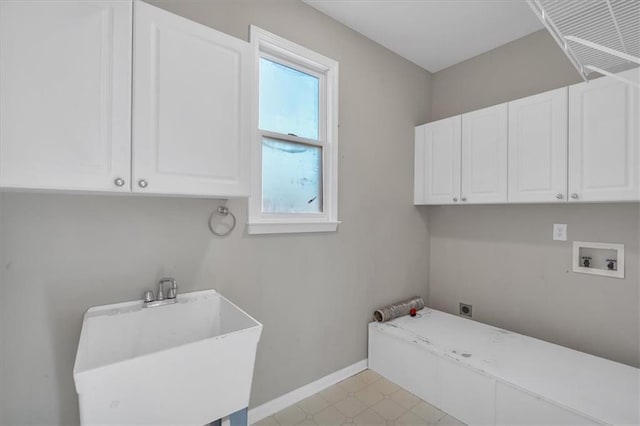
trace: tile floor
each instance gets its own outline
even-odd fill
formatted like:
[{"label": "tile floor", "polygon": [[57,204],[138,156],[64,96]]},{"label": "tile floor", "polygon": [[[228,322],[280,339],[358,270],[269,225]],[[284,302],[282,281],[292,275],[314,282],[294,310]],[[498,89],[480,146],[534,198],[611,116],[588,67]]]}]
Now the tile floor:
[{"label": "tile floor", "polygon": [[375,426],[379,425],[418,426],[436,425],[443,426],[465,426],[462,422],[452,417],[370,370],[366,370],[277,413],[256,423],[255,426],[282,426],[305,425],[334,426],[344,425]]}]

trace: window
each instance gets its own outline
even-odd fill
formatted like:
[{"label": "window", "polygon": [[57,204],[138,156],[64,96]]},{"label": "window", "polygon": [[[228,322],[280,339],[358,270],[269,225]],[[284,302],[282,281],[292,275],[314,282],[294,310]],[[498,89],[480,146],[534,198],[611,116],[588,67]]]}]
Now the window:
[{"label": "window", "polygon": [[256,55],[258,100],[255,107],[256,118],[255,123],[256,135],[252,151],[253,157],[252,190],[249,202],[249,234],[333,231],[337,230],[337,137],[338,97],[337,90],[338,66],[337,62],[258,28],[251,26],[251,39]]}]

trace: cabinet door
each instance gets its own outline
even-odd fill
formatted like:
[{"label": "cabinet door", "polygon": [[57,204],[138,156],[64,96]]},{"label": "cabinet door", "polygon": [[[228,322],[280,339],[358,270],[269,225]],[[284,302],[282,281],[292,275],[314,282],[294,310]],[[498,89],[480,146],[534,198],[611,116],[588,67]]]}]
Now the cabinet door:
[{"label": "cabinet door", "polygon": [[[629,201],[640,200],[640,127],[639,89],[609,77],[605,77],[569,87],[569,201],[585,202],[608,201]],[[636,69],[620,74],[626,78],[640,81],[640,70]]]},{"label": "cabinet door", "polygon": [[142,2],[136,2],[135,6],[133,174],[135,192],[213,196],[233,196],[248,195],[249,189],[250,97],[253,63],[251,47],[248,43]]},{"label": "cabinet door", "polygon": [[502,104],[462,115],[462,167],[461,202],[466,203],[507,203],[507,104]]},{"label": "cabinet door", "polygon": [[0,5],[0,186],[7,188],[24,188],[129,192],[130,171],[131,37],[132,5],[130,1],[98,0],[89,2],[71,1],[2,1]]},{"label": "cabinet door", "polygon": [[414,204],[455,204],[459,202],[460,196],[460,148],[461,126],[460,115],[416,127],[414,200]]},{"label": "cabinet door", "polygon": [[508,158],[508,199],[510,203],[555,202],[566,202],[567,188],[567,87],[517,100],[509,103]]}]

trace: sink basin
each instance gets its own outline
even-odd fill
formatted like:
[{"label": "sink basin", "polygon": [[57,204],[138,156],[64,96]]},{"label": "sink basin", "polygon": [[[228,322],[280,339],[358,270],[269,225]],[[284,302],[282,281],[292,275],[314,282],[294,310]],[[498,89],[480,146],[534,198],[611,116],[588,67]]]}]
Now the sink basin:
[{"label": "sink basin", "polygon": [[145,308],[142,300],[90,308],[85,314],[74,367],[74,381],[79,398],[81,423],[85,425],[96,424],[203,425],[240,410],[248,406],[257,345],[263,326],[213,289],[179,295],[176,304]]}]

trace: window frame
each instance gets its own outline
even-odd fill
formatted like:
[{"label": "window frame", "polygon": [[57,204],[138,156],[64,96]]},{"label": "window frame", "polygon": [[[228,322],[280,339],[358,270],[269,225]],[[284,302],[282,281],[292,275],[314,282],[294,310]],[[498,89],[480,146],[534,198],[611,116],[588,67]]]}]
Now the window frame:
[{"label": "window frame", "polygon": [[[253,126],[251,194],[248,203],[249,216],[247,229],[249,234],[295,233],[310,232],[327,232],[336,231],[339,223],[337,219],[338,147],[338,62],[253,25],[250,28],[250,38],[254,53],[255,68],[254,85]],[[322,147],[322,212],[318,213],[303,212],[297,213],[263,213],[262,208],[262,137],[289,142]],[[299,71],[319,78],[319,127],[317,140],[265,130],[259,128],[260,61],[262,57]]]}]

